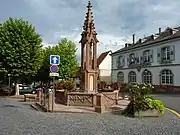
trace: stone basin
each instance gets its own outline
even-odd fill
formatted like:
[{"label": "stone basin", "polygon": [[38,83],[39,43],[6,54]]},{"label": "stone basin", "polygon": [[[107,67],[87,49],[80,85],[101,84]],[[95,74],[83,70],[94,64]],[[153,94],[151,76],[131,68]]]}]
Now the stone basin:
[{"label": "stone basin", "polygon": [[140,111],[139,113],[137,112],[135,112],[135,117],[157,117],[161,116],[161,115],[158,110],[153,109],[153,110]]}]

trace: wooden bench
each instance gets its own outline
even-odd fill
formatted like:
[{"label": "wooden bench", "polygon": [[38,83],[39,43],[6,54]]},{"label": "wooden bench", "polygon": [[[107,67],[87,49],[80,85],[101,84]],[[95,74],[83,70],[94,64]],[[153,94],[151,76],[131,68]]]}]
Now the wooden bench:
[{"label": "wooden bench", "polygon": [[28,101],[26,100],[29,99],[36,100],[37,95],[31,94],[24,94],[24,102]]}]

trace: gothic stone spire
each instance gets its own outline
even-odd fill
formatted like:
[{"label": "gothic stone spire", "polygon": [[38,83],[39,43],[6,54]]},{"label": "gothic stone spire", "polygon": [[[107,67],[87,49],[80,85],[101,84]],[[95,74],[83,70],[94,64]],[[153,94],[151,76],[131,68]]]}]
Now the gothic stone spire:
[{"label": "gothic stone spire", "polygon": [[96,33],[94,23],[93,21],[92,10],[91,2],[89,1],[87,6],[88,10],[86,14],[86,17],[84,22],[83,31],[81,35],[82,36],[81,39],[80,44],[81,42],[81,78],[80,85],[81,89],[86,91],[89,92],[97,92],[97,78],[98,74],[97,65],[97,43],[98,41],[96,37],[97,34]]},{"label": "gothic stone spire", "polygon": [[82,35],[81,33],[82,37],[82,38],[80,42],[80,43],[84,43],[83,42],[88,40],[91,36],[92,35],[94,40],[96,41],[94,42],[98,42],[97,37],[96,39],[97,32],[96,34],[95,27],[93,17],[91,1],[90,0],[88,1],[88,5],[87,7],[88,11],[87,11],[84,23]]}]

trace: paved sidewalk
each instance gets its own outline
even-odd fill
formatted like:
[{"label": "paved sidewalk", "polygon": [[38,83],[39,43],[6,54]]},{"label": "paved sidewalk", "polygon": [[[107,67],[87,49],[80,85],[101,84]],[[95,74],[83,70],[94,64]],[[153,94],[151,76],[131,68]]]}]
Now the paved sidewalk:
[{"label": "paved sidewalk", "polygon": [[8,97],[7,95],[7,98],[20,99],[24,99],[24,95],[15,95],[11,96]]},{"label": "paved sidewalk", "polygon": [[95,108],[94,107],[90,107],[78,106],[67,106],[60,104],[55,104],[55,112],[62,112],[77,113],[96,113],[95,110]]},{"label": "paved sidewalk", "polygon": [[12,100],[5,98],[0,98],[0,127],[1,135],[179,135],[180,133],[179,127],[180,123],[180,119],[178,119],[171,113],[167,111],[165,113],[162,117],[158,117],[152,118],[153,117],[143,118],[131,118],[125,117],[119,114],[107,113],[109,114],[101,114],[101,115],[97,113],[93,114],[87,114],[79,113],[78,115],[73,113],[45,113],[36,111],[31,108],[29,103],[25,102],[19,102],[16,100]]}]

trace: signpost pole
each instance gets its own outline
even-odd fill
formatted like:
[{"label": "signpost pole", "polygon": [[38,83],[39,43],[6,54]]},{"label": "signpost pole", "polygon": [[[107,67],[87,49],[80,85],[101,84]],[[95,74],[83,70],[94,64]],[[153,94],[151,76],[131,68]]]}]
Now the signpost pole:
[{"label": "signpost pole", "polygon": [[55,85],[54,87],[55,83],[55,77],[58,76],[59,76],[58,69],[58,65],[60,65],[60,56],[58,55],[50,55],[50,66],[51,64],[50,69],[50,75],[49,73],[50,77],[54,78],[53,79],[53,84],[52,99],[52,111],[53,113],[55,109],[54,105],[55,107]]},{"label": "signpost pole", "polygon": [[54,98],[55,92],[55,86],[54,88],[55,81],[55,77],[53,77],[53,85],[52,98],[52,112],[54,112],[54,102],[55,96]]}]

